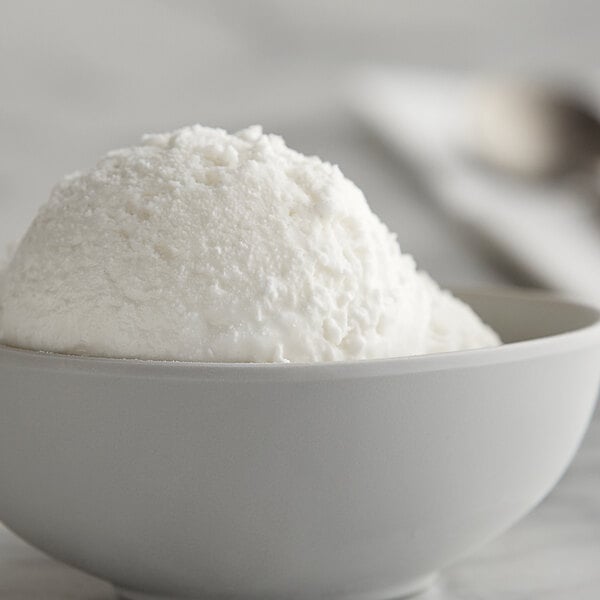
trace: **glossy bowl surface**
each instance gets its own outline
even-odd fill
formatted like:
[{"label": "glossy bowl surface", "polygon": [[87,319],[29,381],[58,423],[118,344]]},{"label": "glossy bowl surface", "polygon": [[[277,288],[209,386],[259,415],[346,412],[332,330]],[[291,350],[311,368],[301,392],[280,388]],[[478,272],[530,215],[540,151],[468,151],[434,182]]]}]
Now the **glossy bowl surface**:
[{"label": "glossy bowl surface", "polygon": [[436,571],[505,530],[540,501],[560,478],[578,447],[594,408],[600,376],[600,313],[594,308],[529,292],[495,291],[460,293],[509,343],[497,348],[414,357],[317,365],[203,364],[88,358],[33,352],[0,346],[0,519],[20,536],[53,556],[114,583],[124,595],[133,598],[303,599],[308,598],[387,599],[423,589]]}]

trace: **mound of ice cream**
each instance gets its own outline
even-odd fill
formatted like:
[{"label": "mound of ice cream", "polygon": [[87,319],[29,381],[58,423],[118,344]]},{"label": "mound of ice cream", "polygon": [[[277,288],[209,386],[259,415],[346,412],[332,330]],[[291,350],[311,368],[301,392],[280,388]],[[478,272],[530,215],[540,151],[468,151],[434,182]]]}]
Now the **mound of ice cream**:
[{"label": "mound of ice cream", "polygon": [[58,184],[28,230],[6,270],[0,292],[0,339],[7,344],[23,348],[96,356],[216,362],[314,362],[388,357],[498,345],[498,337],[464,304],[417,271],[412,257],[401,253],[395,237],[371,211],[361,191],[333,165],[288,149],[280,136],[264,135],[257,125],[229,136],[224,130],[195,126],[169,133],[145,136],[141,145],[111,152],[91,170],[67,176]]}]

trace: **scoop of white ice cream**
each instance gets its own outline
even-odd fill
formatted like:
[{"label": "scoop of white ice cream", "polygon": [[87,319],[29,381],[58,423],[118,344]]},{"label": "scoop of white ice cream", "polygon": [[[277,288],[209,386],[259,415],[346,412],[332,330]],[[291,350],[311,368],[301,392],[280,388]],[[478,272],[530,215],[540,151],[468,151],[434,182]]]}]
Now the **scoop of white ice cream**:
[{"label": "scoop of white ice cream", "polygon": [[387,357],[495,345],[499,338],[467,307],[417,272],[412,257],[401,254],[396,239],[371,211],[362,193],[337,167],[288,149],[280,137],[264,134],[255,126],[229,136],[224,130],[193,126],[170,133],[144,136],[142,145],[111,152],[89,171],[68,176],[59,183],[35,219],[8,266],[1,293],[0,339],[6,344],[33,349],[98,356],[197,361],[308,362]]}]

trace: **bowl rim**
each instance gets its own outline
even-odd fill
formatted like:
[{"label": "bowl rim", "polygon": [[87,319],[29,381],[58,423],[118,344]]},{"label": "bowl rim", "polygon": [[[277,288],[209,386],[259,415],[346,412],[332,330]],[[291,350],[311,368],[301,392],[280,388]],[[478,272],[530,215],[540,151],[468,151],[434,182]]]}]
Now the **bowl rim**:
[{"label": "bowl rim", "polygon": [[11,367],[117,376],[164,379],[168,378],[214,380],[222,381],[235,380],[311,381],[337,379],[355,379],[475,367],[521,361],[526,359],[584,349],[597,345],[600,349],[600,307],[590,303],[551,292],[513,287],[453,287],[453,293],[511,298],[566,305],[588,311],[594,318],[590,324],[561,333],[484,348],[385,358],[313,363],[272,363],[208,362],[102,357],[69,354],[20,348],[0,343],[0,363]]}]

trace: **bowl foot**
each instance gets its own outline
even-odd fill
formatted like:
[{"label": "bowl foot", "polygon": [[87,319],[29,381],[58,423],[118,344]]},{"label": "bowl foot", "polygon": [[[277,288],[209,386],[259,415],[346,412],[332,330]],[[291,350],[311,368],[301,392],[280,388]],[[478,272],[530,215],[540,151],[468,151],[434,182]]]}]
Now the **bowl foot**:
[{"label": "bowl foot", "polygon": [[[397,600],[403,598],[407,598],[421,593],[430,587],[437,578],[437,574],[434,573],[427,576],[413,580],[391,588],[356,594],[340,595],[338,600]],[[191,600],[189,597],[159,596],[123,589],[115,586],[117,597],[121,600]],[[209,600],[217,596],[207,596],[196,600]],[[242,594],[238,600],[245,600]]]}]

